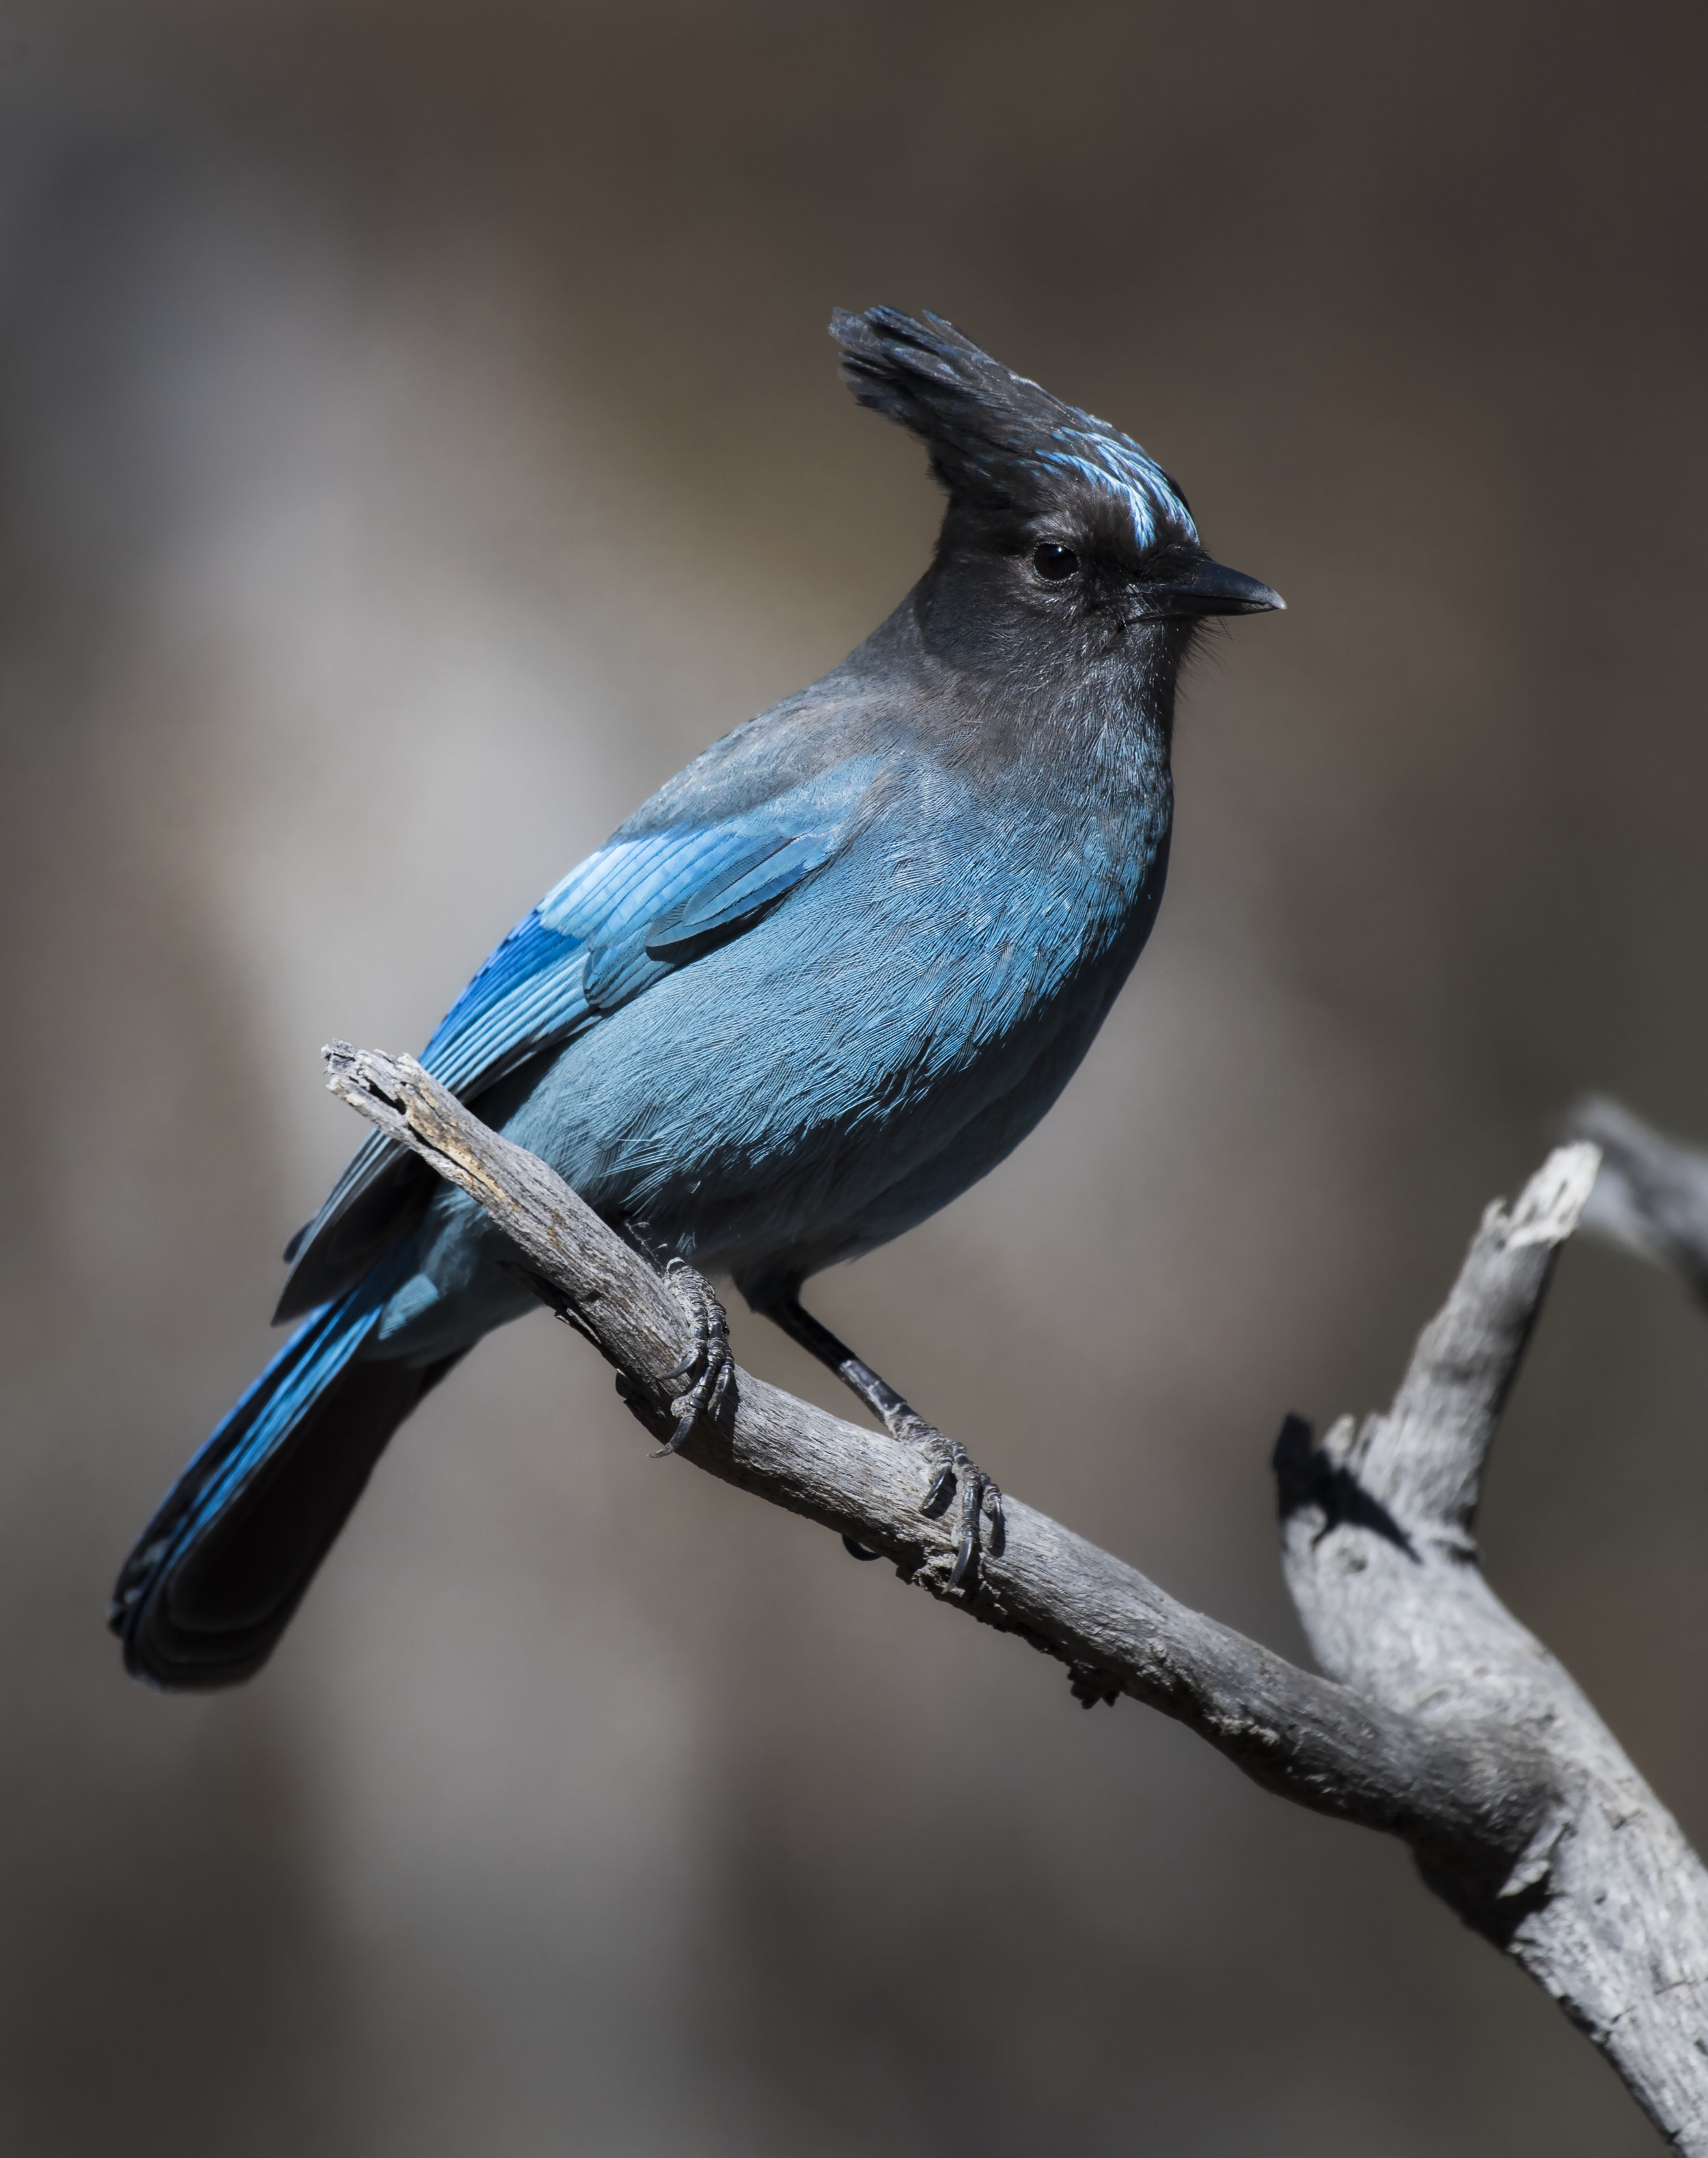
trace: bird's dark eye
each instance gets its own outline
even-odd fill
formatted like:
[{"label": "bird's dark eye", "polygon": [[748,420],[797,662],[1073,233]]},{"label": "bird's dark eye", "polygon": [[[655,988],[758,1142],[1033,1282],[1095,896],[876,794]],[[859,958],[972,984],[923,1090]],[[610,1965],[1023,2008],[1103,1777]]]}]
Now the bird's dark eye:
[{"label": "bird's dark eye", "polygon": [[1076,574],[1080,567],[1079,557],[1073,550],[1057,543],[1044,543],[1035,549],[1032,560],[1034,568],[1040,576],[1049,581],[1056,582],[1066,581]]}]

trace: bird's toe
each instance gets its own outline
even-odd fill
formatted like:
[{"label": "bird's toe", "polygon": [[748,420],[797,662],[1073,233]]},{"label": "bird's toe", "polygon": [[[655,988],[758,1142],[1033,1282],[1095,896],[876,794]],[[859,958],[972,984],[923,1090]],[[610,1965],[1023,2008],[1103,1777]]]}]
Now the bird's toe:
[{"label": "bird's toe", "polygon": [[900,1434],[921,1445],[931,1473],[931,1480],[921,1505],[920,1511],[932,1519],[945,1514],[958,1496],[957,1554],[949,1586],[955,1590],[973,1584],[982,1551],[999,1556],[1004,1546],[1004,1516],[1001,1489],[957,1442],[914,1417],[916,1428]]},{"label": "bird's toe", "polygon": [[689,1354],[679,1366],[661,1376],[661,1384],[687,1377],[690,1383],[670,1402],[676,1430],[661,1450],[664,1455],[676,1452],[702,1420],[716,1422],[733,1395],[735,1367],[729,1340],[727,1315],[707,1280],[684,1261],[673,1257],[666,1269],[666,1280],[689,1320],[690,1330]]}]

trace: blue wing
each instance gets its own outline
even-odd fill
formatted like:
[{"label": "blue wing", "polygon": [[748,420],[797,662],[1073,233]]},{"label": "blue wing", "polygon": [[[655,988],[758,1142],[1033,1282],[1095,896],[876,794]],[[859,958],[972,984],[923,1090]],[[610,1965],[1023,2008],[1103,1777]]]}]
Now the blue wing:
[{"label": "blue wing", "polygon": [[833,851],[833,834],[756,833],[738,824],[710,829],[679,828],[611,843],[572,872],[509,933],[459,998],[424,1051],[423,1065],[455,1092],[482,1091],[543,1049],[561,1045],[598,1016],[616,1009],[665,973],[750,926]]},{"label": "blue wing", "polygon": [[594,1019],[621,1006],[655,979],[752,924],[802,877],[827,860],[834,844],[832,834],[755,834],[740,824],[706,829],[676,828],[640,838],[614,840],[573,871],[505,937],[453,1006],[423,1052],[423,1064],[455,1092],[482,1091],[543,1049],[563,1045]]},{"label": "blue wing", "polygon": [[[836,851],[849,799],[866,775],[845,767],[840,787],[802,788],[725,823],[679,824],[614,839],[565,878],[496,947],[436,1030],[421,1058],[424,1066],[460,1097],[472,1101],[538,1054],[559,1048],[667,974],[750,927]],[[392,1142],[374,1133],[358,1151],[317,1217],[293,1239],[285,1255],[295,1266],[275,1318],[286,1319],[318,1307],[366,1268],[404,1226],[410,1187],[391,1188],[410,1159]],[[800,822],[820,810],[819,829],[802,832]],[[431,1184],[414,1195],[424,1206]]]}]

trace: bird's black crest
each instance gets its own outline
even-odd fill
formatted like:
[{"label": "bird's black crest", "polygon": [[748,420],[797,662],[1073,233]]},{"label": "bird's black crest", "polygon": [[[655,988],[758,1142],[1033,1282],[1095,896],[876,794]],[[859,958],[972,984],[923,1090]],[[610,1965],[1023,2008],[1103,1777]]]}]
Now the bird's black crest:
[{"label": "bird's black crest", "polygon": [[859,401],[918,434],[929,445],[935,473],[952,494],[995,506],[1032,507],[1072,479],[1121,499],[1132,515],[1138,545],[1148,547],[1164,525],[1196,537],[1189,511],[1167,476],[1137,443],[1107,423],[1053,396],[1035,382],[1012,372],[942,319],[928,313],[920,321],[890,307],[875,307],[859,314],[837,310],[829,328],[842,348],[841,374]]}]

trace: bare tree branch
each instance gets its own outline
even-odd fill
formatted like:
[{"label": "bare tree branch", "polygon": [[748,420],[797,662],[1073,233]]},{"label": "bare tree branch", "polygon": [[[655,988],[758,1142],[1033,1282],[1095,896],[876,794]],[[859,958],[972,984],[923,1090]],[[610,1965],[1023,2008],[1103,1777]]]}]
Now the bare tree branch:
[{"label": "bare tree branch", "polygon": [[1424,1723],[1538,1746],[1547,1754],[1546,1797],[1527,1846],[1504,1875],[1469,1847],[1447,1866],[1420,1847],[1424,1877],[1475,1927],[1511,1954],[1602,2046],[1653,2118],[1682,2151],[1708,2150],[1708,1873],[1566,1672],[1499,1603],[1481,1574],[1472,1531],[1482,1465],[1561,1242],[1586,1200],[1598,1164],[1595,1147],[1581,1144],[1556,1152],[1509,1214],[1489,1210],[1442,1314],[1426,1329],[1391,1412],[1334,1427],[1285,1502],[1284,1562],[1289,1587],[1323,1667],[1365,1696]]},{"label": "bare tree branch", "polygon": [[[1563,1239],[1571,1232],[1596,1175],[1597,1150],[1582,1144],[1556,1152],[1510,1211],[1489,1209],[1446,1306],[1425,1332],[1389,1414],[1339,1424],[1315,1448],[1308,1426],[1289,1417],[1276,1448],[1287,1579],[1327,1677],[1311,1673],[1174,1599],[1131,1567],[1010,1498],[1004,1542],[962,1591],[949,1588],[956,1539],[946,1520],[922,1517],[917,1453],[883,1433],[846,1423],[741,1372],[720,1412],[689,1429],[679,1450],[699,1467],[884,1553],[904,1579],[1063,1661],[1086,1703],[1124,1693],[1184,1721],[1265,1787],[1313,1809],[1403,1837],[1432,1888],[1540,1981],[1594,2040],[1676,2150],[1708,2158],[1708,1874],[1567,1675],[1494,1598],[1478,1571],[1473,1530],[1483,1464]],[[618,1372],[618,1388],[648,1429],[669,1437],[689,1322],[671,1286],[540,1161],[491,1133],[412,1061],[338,1045],[328,1050],[328,1085],[372,1122],[476,1198]]]},{"label": "bare tree branch", "polygon": [[1566,1120],[1570,1132],[1599,1146],[1603,1164],[1583,1216],[1585,1228],[1652,1262],[1677,1268],[1698,1297],[1708,1302],[1708,1155],[1658,1132],[1613,1100],[1592,1096],[1576,1104]]}]

